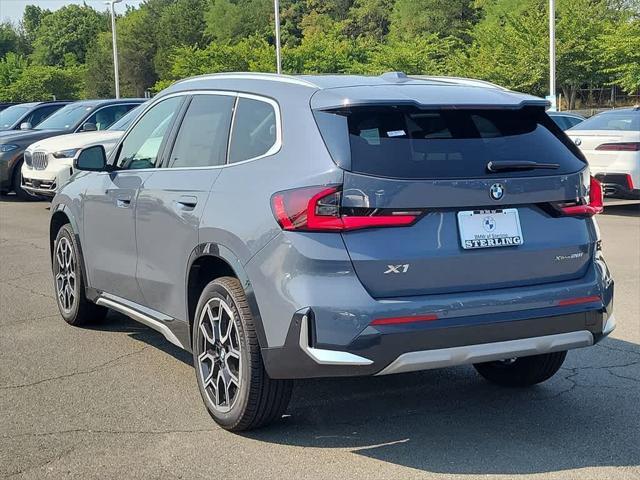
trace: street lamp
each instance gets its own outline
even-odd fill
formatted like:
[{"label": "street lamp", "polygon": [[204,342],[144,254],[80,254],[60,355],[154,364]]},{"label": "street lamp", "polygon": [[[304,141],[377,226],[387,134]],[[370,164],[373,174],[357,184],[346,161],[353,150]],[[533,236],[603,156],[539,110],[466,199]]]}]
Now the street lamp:
[{"label": "street lamp", "polygon": [[278,75],[282,73],[281,60],[281,54],[280,31],[280,23],[279,4],[279,0],[274,0],[275,20],[275,33],[276,51],[277,71]]},{"label": "street lamp", "polygon": [[109,0],[106,4],[110,5],[111,20],[112,32],[113,56],[114,68],[115,92],[116,98],[120,98],[119,79],[119,70],[118,53],[117,46],[116,29],[115,12],[114,5],[122,1],[123,0]]}]

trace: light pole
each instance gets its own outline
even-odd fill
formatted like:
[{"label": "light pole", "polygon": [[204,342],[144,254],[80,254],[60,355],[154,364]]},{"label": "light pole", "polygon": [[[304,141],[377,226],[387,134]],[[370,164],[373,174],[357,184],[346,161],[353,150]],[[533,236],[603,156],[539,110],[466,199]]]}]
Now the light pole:
[{"label": "light pole", "polygon": [[550,40],[549,53],[550,67],[549,71],[550,79],[549,85],[550,89],[549,98],[552,104],[551,107],[552,110],[557,110],[556,81],[556,63],[555,40],[555,0],[549,0],[549,42]]},{"label": "light pole", "polygon": [[275,20],[275,33],[276,51],[277,71],[278,75],[282,73],[281,58],[280,28],[279,0],[274,0]]},{"label": "light pole", "polygon": [[119,66],[117,45],[116,30],[115,10],[114,5],[122,1],[123,0],[111,0],[108,2],[104,2],[110,5],[111,20],[112,32],[113,56],[114,68],[115,94],[116,98],[120,98],[119,79]]}]

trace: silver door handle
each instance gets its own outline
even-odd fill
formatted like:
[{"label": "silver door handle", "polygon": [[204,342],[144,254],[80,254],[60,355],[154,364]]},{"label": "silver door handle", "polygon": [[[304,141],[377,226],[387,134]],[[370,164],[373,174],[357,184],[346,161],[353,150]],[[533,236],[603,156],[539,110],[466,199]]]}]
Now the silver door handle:
[{"label": "silver door handle", "polygon": [[186,208],[195,208],[197,204],[198,199],[194,196],[182,196],[175,202],[179,205]]},{"label": "silver door handle", "polygon": [[129,197],[121,197],[116,199],[116,203],[117,207],[122,208],[127,208],[130,206],[131,202],[131,198]]}]

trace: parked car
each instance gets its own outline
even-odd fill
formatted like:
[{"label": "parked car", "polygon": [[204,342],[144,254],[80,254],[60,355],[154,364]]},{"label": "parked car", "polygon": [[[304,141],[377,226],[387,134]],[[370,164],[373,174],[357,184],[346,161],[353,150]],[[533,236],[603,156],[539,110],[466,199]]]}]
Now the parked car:
[{"label": "parked car", "polygon": [[0,102],[0,111],[1,111],[9,107],[18,104],[15,102]]},{"label": "parked car", "polygon": [[610,110],[596,115],[570,129],[566,132],[579,148],[588,160],[591,170],[602,185],[607,196],[631,199],[640,199],[640,107]]},{"label": "parked car", "polygon": [[566,112],[548,111],[547,113],[554,122],[563,130],[567,130],[571,128],[585,120],[585,117],[580,115]]},{"label": "parked car", "polygon": [[53,197],[58,189],[73,175],[73,160],[80,149],[95,145],[102,145],[107,153],[112,149],[128,127],[141,111],[144,104],[132,109],[107,129],[93,132],[83,132],[57,136],[34,143],[27,148],[24,154],[24,161],[21,169],[22,175],[22,188],[32,194],[47,197]]},{"label": "parked car", "polygon": [[6,193],[12,190],[22,199],[34,198],[21,186],[21,169],[23,161],[24,152],[30,144],[47,138],[70,133],[86,131],[104,130],[130,110],[144,101],[144,99],[122,99],[118,100],[89,100],[75,102],[65,106],[44,120],[32,130],[18,131],[0,131],[0,193]]},{"label": "parked car", "polygon": [[14,105],[0,111],[0,131],[11,130],[29,130],[36,126],[53,113],[71,102],[67,101],[53,101],[51,102],[33,102]]},{"label": "parked car", "polygon": [[75,179],[64,186],[52,202],[50,232],[55,294],[61,315],[72,326],[102,319],[110,308],[160,331],[171,342],[193,353],[197,383],[209,414],[224,428],[234,431],[256,428],[279,418],[285,412],[295,378],[390,374],[471,363],[484,378],[501,385],[528,386],[547,380],[559,370],[569,349],[592,345],[614,330],[613,282],[603,257],[594,215],[602,210],[602,193],[581,152],[545,113],[545,100],[513,92],[467,85],[459,81],[413,80],[398,72],[379,76],[292,76],[236,73],[200,76],[176,83],[154,98],[107,157],[101,145],[81,150],[75,159]]}]

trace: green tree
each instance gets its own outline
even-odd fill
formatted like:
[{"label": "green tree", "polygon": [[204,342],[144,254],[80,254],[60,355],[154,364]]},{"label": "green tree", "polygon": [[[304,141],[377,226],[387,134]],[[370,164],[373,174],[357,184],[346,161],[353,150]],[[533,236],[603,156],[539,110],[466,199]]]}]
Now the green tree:
[{"label": "green tree", "polygon": [[31,65],[23,70],[19,78],[8,86],[0,89],[0,100],[18,102],[37,101],[55,98],[60,99],[75,99],[84,97],[83,67],[62,68],[53,66]]},{"label": "green tree", "polygon": [[[113,66],[112,39],[112,32],[101,32],[98,36],[91,50],[87,52],[86,61],[86,70],[85,79],[87,96],[90,98],[114,98],[115,92]],[[129,92],[123,92],[125,97]]]},{"label": "green tree", "polygon": [[6,88],[21,77],[22,73],[28,66],[28,62],[25,57],[19,55],[14,52],[7,52],[4,58],[0,58],[0,88]]},{"label": "green tree", "polygon": [[473,0],[397,0],[392,15],[391,30],[393,34],[402,37],[409,37],[435,33],[443,37],[450,36],[456,36],[467,40],[469,37],[468,32],[478,18],[478,13]]},{"label": "green tree", "polygon": [[227,42],[235,42],[256,34],[263,35],[272,32],[273,12],[273,2],[269,0],[213,0],[205,15],[206,23],[206,35],[214,41]]},{"label": "green tree", "polygon": [[26,5],[25,8],[22,19],[21,24],[25,37],[30,43],[34,42],[37,36],[37,31],[41,24],[43,18],[51,13],[51,11],[40,7],[36,5]]},{"label": "green tree", "polygon": [[350,10],[344,26],[344,33],[351,37],[364,37],[371,38],[378,42],[382,42],[389,32],[391,17],[395,0],[356,0]]},{"label": "green tree", "polygon": [[34,50],[33,57],[35,62],[42,65],[62,65],[66,53],[73,54],[79,63],[84,63],[87,51],[91,48],[99,33],[108,30],[108,17],[106,13],[99,13],[87,5],[69,5],[43,17],[40,25],[37,29],[37,36],[34,42]]},{"label": "green tree", "polygon": [[0,58],[4,57],[8,52],[17,52],[21,47],[21,41],[20,37],[18,33],[10,22],[2,22],[0,25]]},{"label": "green tree", "polygon": [[627,94],[640,94],[640,19],[629,19],[612,26],[600,37],[601,47],[601,59],[606,66],[603,71],[613,76],[612,83],[619,85]]}]

